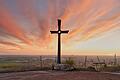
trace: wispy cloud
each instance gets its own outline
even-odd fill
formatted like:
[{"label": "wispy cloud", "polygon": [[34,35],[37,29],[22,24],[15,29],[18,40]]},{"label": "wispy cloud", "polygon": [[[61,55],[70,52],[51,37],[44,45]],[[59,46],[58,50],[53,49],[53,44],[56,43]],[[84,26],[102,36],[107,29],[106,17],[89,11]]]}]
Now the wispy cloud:
[{"label": "wispy cloud", "polygon": [[[67,41],[67,42],[70,46],[71,42],[71,41],[76,42],[86,41],[97,37],[103,36],[108,32],[120,26],[120,4],[118,4],[120,1],[118,0],[11,0],[11,2],[8,1],[10,0],[1,0],[0,2],[0,36],[5,37],[6,37],[4,33],[5,31],[9,37],[10,36],[11,36],[18,40],[20,40],[20,42],[9,42],[9,40],[4,41],[0,39],[0,44],[9,45],[13,46],[17,48],[26,49],[26,50],[37,47],[38,48],[43,49],[43,47],[47,47],[47,49],[51,48],[51,45],[54,49],[55,48],[55,44],[54,43],[56,39],[50,35],[50,30],[56,30],[57,28],[57,18],[61,18],[63,26],[61,27],[64,29],[70,29],[68,36],[64,36],[63,38],[63,42]],[[2,31],[1,30],[4,30],[4,32]]]}]

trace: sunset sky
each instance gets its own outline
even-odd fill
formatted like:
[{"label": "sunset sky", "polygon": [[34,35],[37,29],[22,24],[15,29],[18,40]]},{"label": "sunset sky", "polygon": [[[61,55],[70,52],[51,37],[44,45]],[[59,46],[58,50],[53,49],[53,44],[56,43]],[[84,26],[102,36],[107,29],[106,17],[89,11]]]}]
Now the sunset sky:
[{"label": "sunset sky", "polygon": [[65,55],[111,55],[115,54],[120,55],[120,0],[0,0],[0,54],[9,54],[27,55],[31,54],[36,55],[55,55],[57,51],[57,35],[52,35],[50,34],[50,30],[57,30],[57,20],[59,17],[62,21],[62,29],[65,30],[70,30],[69,34],[63,34],[62,37],[62,54]]}]

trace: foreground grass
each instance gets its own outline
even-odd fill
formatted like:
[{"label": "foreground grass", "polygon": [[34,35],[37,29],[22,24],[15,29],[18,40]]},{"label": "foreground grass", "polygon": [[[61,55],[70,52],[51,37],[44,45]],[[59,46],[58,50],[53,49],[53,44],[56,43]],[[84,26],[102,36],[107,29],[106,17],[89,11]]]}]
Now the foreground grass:
[{"label": "foreground grass", "polygon": [[0,72],[8,72],[17,71],[21,71],[25,69],[25,65],[21,63],[0,63]]},{"label": "foreground grass", "polygon": [[45,70],[49,70],[52,68],[50,67],[41,67],[39,64],[35,63],[30,64],[32,63],[20,63],[10,62],[6,62],[4,63],[0,63],[0,73],[4,73],[13,72],[17,72],[30,71],[34,71]]}]

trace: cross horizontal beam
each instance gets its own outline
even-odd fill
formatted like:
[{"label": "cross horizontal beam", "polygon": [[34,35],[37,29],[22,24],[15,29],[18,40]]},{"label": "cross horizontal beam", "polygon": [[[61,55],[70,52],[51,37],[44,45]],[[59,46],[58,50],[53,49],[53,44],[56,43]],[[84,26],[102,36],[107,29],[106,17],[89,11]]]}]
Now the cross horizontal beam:
[{"label": "cross horizontal beam", "polygon": [[69,31],[70,30],[66,30],[64,31],[51,31],[50,30],[51,34],[56,34],[61,33],[59,34],[64,33],[68,33]]},{"label": "cross horizontal beam", "polygon": [[58,33],[58,31],[50,31],[52,35],[53,34]]},{"label": "cross horizontal beam", "polygon": [[66,31],[61,31],[61,33],[68,33],[70,31],[68,30],[64,30]]}]

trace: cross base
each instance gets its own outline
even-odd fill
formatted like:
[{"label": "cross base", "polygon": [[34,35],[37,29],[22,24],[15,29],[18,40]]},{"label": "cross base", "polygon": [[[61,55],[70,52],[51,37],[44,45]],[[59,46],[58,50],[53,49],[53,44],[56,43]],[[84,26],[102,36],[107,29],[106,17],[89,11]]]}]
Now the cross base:
[{"label": "cross base", "polygon": [[54,68],[53,70],[66,71],[74,70],[74,67],[66,64],[58,64],[54,65],[53,69]]}]

